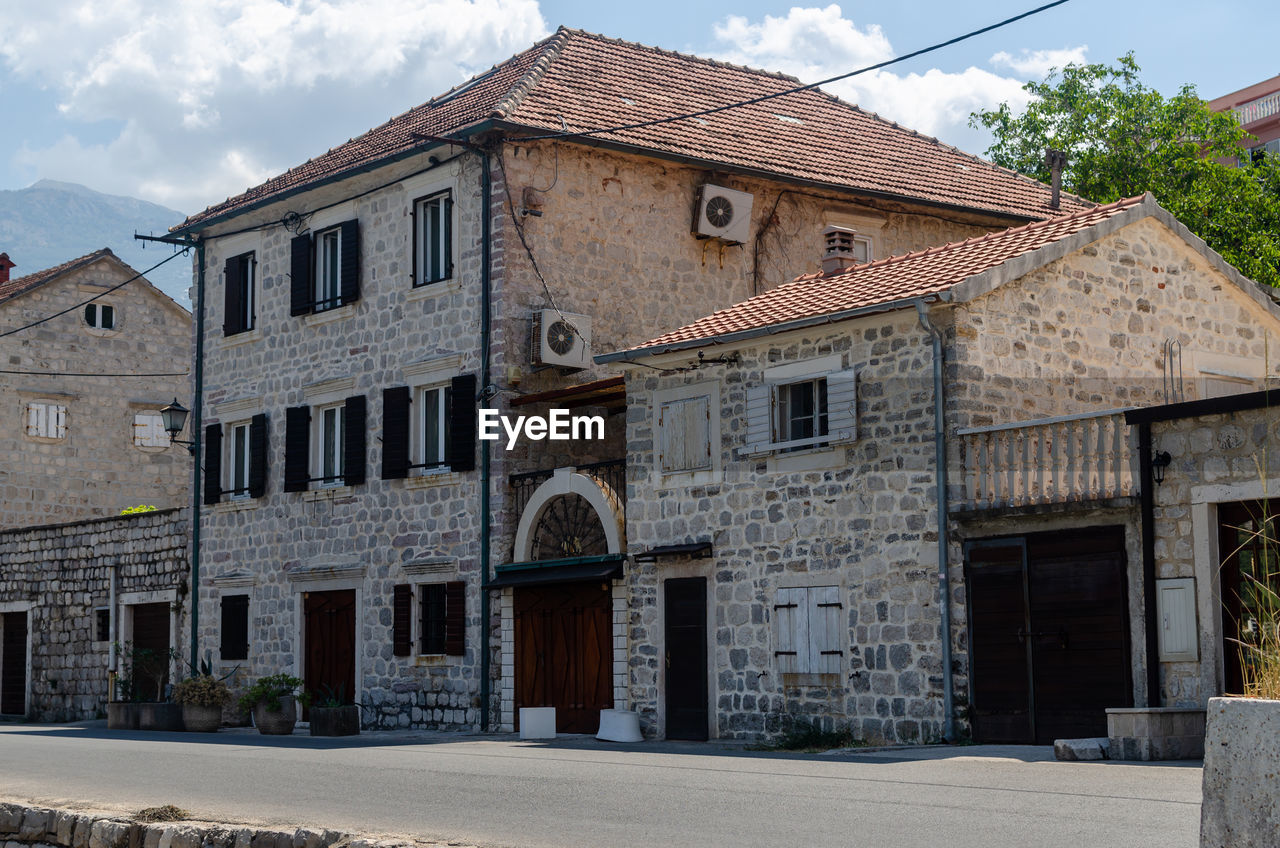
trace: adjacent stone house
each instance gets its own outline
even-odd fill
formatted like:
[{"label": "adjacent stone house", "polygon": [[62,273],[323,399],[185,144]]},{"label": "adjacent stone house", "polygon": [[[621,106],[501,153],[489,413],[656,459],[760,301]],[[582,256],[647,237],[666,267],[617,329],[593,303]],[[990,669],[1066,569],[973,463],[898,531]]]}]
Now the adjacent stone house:
[{"label": "adjacent stone house", "polygon": [[[513,727],[521,706],[559,706],[562,730],[595,730],[598,708],[629,703],[628,584],[619,578],[626,551],[627,397],[616,369],[592,363],[590,352],[623,348],[779,285],[816,261],[830,233],[863,260],[907,252],[1089,208],[1072,196],[1055,206],[1048,188],[900,127],[785,77],[565,30],[457,88],[181,224],[172,236],[199,251],[194,294],[203,383],[192,421],[202,456],[198,598],[203,645],[250,676],[284,670],[362,701],[371,726]],[[603,439],[521,441],[513,448],[475,438],[481,409],[545,415],[553,406],[603,418]],[[753,106],[682,118],[756,95],[782,95]]]},{"label": "adjacent stone house", "polygon": [[[0,531],[0,708],[0,716],[52,722],[80,721],[103,717],[109,693],[109,672],[123,670],[134,679],[139,699],[156,701],[180,669],[170,658],[171,648],[183,655],[189,630],[188,571],[189,521],[185,510],[169,509],[129,515]],[[131,668],[122,653],[136,649],[151,652],[146,667]]]},{"label": "adjacent stone house", "polygon": [[[1140,500],[1149,459],[1124,421],[1124,409],[1161,403],[1173,382],[1202,397],[1230,386],[1259,386],[1278,369],[1266,356],[1280,338],[1280,310],[1267,290],[1242,277],[1147,196],[903,255],[809,275],[596,362],[626,368],[628,485],[625,538],[631,563],[624,573],[628,700],[651,734],[687,738],[772,736],[799,721],[849,727],[870,742],[916,742],[968,736],[987,742],[1052,742],[1055,738],[1106,735],[1106,708],[1202,700],[1217,688],[1178,682],[1199,673],[1156,654],[1155,593],[1142,552]],[[1164,527],[1160,550],[1186,553],[1181,530]],[[1186,522],[1177,494],[1159,520]]]},{"label": "adjacent stone house", "polygon": [[0,374],[0,403],[7,423],[0,431],[0,529],[118,515],[123,508],[144,504],[162,507],[180,507],[189,501],[190,458],[185,450],[171,447],[160,422],[159,409],[176,397],[189,395],[191,315],[106,248],[52,268],[10,279],[11,260],[0,261],[0,323],[6,331],[44,321],[0,339],[0,355],[7,373]]}]

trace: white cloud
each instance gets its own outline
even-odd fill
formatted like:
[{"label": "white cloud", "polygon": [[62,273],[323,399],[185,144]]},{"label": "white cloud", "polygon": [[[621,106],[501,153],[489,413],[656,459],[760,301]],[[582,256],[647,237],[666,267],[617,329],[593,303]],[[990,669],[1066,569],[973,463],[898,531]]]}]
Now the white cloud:
[{"label": "white cloud", "polygon": [[[53,92],[70,129],[68,136],[43,149],[23,148],[14,158],[29,176],[84,181],[99,190],[141,196],[191,213],[340,143],[525,48],[548,32],[536,0],[176,0],[159,5],[149,0],[83,0],[72,7],[43,0],[10,0],[0,14],[0,66]],[[77,125],[120,127],[109,143],[86,144],[77,139]]]},{"label": "white cloud", "polygon": [[991,57],[990,62],[993,66],[1004,66],[1018,74],[1030,78],[1043,78],[1053,69],[1061,69],[1069,64],[1083,64],[1086,60],[1087,44],[1071,48],[1044,50],[1030,50],[1023,48],[1016,57],[1005,51],[998,52]]},{"label": "white cloud", "polygon": [[[898,74],[886,68],[824,86],[825,90],[881,116],[974,153],[982,153],[990,138],[967,127],[969,113],[1008,101],[1016,111],[1024,107],[1030,98],[1021,88],[1026,78],[1035,74],[1021,70],[1080,59],[1086,47],[1067,50],[1024,51],[1016,58],[1004,52],[992,58],[992,64],[1008,64],[1019,76],[1005,76],[972,66],[956,73],[933,68],[922,73]],[[896,53],[879,26],[872,23],[861,25],[844,15],[840,7],[834,4],[821,8],[791,8],[785,17],[766,16],[758,23],[733,15],[714,28],[718,59],[785,72],[809,83],[889,59]]]}]

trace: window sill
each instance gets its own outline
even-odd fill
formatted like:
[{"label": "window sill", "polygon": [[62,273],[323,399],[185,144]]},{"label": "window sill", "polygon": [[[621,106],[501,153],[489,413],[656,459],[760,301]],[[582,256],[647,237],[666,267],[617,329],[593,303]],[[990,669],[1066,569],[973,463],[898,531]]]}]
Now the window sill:
[{"label": "window sill", "polygon": [[403,481],[406,488],[424,488],[436,486],[459,484],[463,478],[462,474],[448,470],[424,473],[404,478]]},{"label": "window sill", "polygon": [[304,501],[312,501],[329,500],[349,496],[354,493],[354,487],[345,485],[314,488],[301,493]]},{"label": "window sill", "polygon": [[442,295],[452,294],[461,291],[463,282],[458,278],[451,279],[412,287],[405,295],[405,302],[416,302]]},{"label": "window sill", "polygon": [[217,347],[221,349],[228,348],[253,343],[260,341],[263,337],[262,331],[258,326],[253,329],[249,330],[229,336],[224,335],[219,337]]},{"label": "window sill", "polygon": [[447,656],[443,654],[428,654],[426,655],[418,655],[414,657],[414,665],[421,667],[438,667],[447,665]]},{"label": "window sill", "polygon": [[658,470],[653,476],[653,481],[655,488],[668,488],[703,485],[710,485],[723,482],[723,473],[716,469],[705,470],[665,472]]},{"label": "window sill", "polygon": [[775,454],[768,457],[767,467],[768,473],[779,473],[835,469],[844,465],[844,445],[816,448],[784,454]]},{"label": "window sill", "polygon": [[210,511],[214,513],[225,513],[236,512],[256,508],[258,499],[254,498],[238,498],[219,501],[217,504],[209,505]]},{"label": "window sill", "polygon": [[42,444],[60,444],[67,441],[67,437],[54,437],[40,436],[28,433],[24,435],[24,440]]},{"label": "window sill", "polygon": [[352,317],[355,313],[355,303],[350,303],[321,311],[308,314],[302,316],[304,326],[310,327],[340,321]]},{"label": "window sill", "polygon": [[119,327],[108,328],[110,329],[85,325],[84,329],[87,335],[97,338],[112,338],[117,337],[122,333]]},{"label": "window sill", "polygon": [[813,686],[836,687],[841,686],[840,675],[836,673],[807,673],[785,672],[780,674],[782,685],[786,687]]}]

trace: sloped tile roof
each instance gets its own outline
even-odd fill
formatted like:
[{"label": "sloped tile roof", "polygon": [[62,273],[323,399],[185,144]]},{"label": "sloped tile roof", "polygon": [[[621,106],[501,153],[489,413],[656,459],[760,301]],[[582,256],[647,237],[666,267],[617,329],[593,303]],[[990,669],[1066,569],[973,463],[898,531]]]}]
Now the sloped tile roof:
[{"label": "sloped tile roof", "polygon": [[[1141,204],[1147,196],[1138,196],[1068,215],[845,269],[836,273],[807,275],[627,350],[637,352],[674,345],[697,347],[697,342],[743,332],[940,294],[983,272],[1089,228]],[[630,358],[614,354],[607,358]]]},{"label": "sloped tile roof", "polygon": [[[459,87],[246,192],[188,218],[177,230],[237,212],[251,205],[422,147],[429,137],[465,137],[466,131],[491,118],[513,129],[535,132],[587,131],[666,118],[785,91],[800,85],[794,78],[611,39],[562,27],[556,34]],[[1051,218],[1048,187],[888,121],[817,90],[807,90],[712,115],[590,136],[600,141],[860,191],[1030,219]],[[1068,212],[1088,208],[1090,203],[1065,195],[1062,208]]]},{"label": "sloped tile roof", "polygon": [[107,256],[114,257],[113,252],[108,247],[47,269],[0,283],[0,303],[36,288],[66,273],[77,269]]}]

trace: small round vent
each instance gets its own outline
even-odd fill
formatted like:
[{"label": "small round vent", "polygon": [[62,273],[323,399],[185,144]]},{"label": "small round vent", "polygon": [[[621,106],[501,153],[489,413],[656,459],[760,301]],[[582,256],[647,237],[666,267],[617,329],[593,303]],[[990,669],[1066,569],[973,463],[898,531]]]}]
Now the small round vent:
[{"label": "small round vent", "polygon": [[729,200],[722,196],[713,196],[707,202],[705,208],[705,215],[709,223],[716,228],[723,228],[728,226],[733,218],[733,207]]},{"label": "small round vent", "polygon": [[572,325],[562,320],[553,322],[548,330],[547,341],[548,346],[558,355],[567,355],[573,348],[576,336],[576,332]]}]

